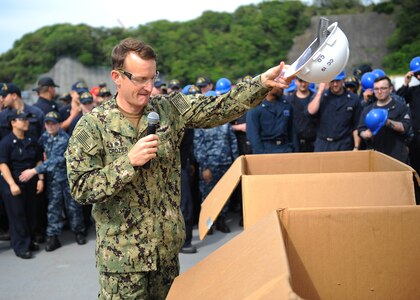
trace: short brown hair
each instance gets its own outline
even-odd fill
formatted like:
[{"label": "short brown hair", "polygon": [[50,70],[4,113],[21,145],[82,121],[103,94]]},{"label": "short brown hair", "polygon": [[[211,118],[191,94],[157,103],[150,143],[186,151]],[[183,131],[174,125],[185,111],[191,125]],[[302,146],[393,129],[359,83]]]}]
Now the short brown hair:
[{"label": "short brown hair", "polygon": [[389,77],[387,76],[381,76],[377,78],[374,80],[374,83],[385,80],[389,83],[389,86],[392,86],[392,83]]},{"label": "short brown hair", "polygon": [[153,48],[142,41],[132,38],[126,38],[114,47],[112,51],[112,69],[118,69],[123,67],[125,59],[130,52],[134,52],[141,58],[145,60],[156,60],[157,56]]}]

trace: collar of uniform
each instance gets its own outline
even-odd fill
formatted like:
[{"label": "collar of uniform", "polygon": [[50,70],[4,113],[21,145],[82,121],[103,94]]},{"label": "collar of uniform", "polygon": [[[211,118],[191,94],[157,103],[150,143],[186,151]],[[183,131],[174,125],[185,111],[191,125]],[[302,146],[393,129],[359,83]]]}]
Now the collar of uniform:
[{"label": "collar of uniform", "polygon": [[109,109],[106,119],[109,129],[122,135],[128,137],[135,138],[147,129],[147,114],[153,111],[153,107],[149,104],[145,108],[142,116],[139,123],[138,132],[129,120],[125,118],[118,108],[115,97],[109,101],[104,105],[106,105],[105,109]]},{"label": "collar of uniform", "polygon": [[112,131],[120,134],[127,137],[135,138],[137,135],[136,131],[129,120],[125,118],[123,114],[119,110],[116,101],[115,97],[105,103],[103,108],[106,115],[105,121],[108,128]]}]

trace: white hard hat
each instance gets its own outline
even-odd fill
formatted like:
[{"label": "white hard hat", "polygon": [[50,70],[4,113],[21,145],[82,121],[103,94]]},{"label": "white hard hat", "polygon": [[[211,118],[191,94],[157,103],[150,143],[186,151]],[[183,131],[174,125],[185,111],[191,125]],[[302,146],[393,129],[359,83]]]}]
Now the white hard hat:
[{"label": "white hard hat", "polygon": [[312,49],[315,44],[319,42],[316,38],[299,58],[289,67],[285,71],[284,77],[290,77],[296,75],[300,78],[308,82],[312,82],[319,83],[332,81],[346,66],[349,56],[348,38],[338,26],[336,22],[328,26],[328,35],[325,41],[316,49]]}]

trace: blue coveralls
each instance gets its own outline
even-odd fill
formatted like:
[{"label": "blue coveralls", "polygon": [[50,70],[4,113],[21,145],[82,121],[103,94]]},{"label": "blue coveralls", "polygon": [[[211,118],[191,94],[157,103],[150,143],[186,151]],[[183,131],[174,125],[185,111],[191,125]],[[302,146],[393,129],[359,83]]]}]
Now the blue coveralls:
[{"label": "blue coveralls", "polygon": [[74,201],[70,193],[69,183],[67,178],[66,165],[64,154],[68,145],[69,136],[64,130],[60,129],[57,135],[53,136],[44,131],[38,142],[43,148],[47,159],[35,168],[38,173],[46,174],[47,184],[48,206],[47,219],[48,217],[47,236],[56,236],[60,235],[64,224],[64,206],[65,206],[70,225],[71,230],[76,233],[85,233],[85,228],[83,214],[81,205]]},{"label": "blue coveralls", "polygon": [[297,133],[293,124],[293,108],[283,95],[282,97],[272,102],[265,99],[260,105],[248,112],[246,117],[247,127],[247,137],[251,144],[253,154],[272,153],[282,153],[297,152],[299,148],[298,142]]},{"label": "blue coveralls", "polygon": [[[238,155],[238,147],[236,137],[233,131],[230,123],[213,128],[205,129],[195,129],[194,134],[194,154],[199,166],[199,175],[200,179],[199,184],[202,195],[202,201],[204,200],[223,175],[224,175]],[[202,174],[205,169],[210,169],[212,176],[212,180],[208,183],[204,181]],[[228,209],[228,205],[225,205],[220,215],[225,216]]]},{"label": "blue coveralls", "polygon": [[28,251],[32,241],[34,233],[34,222],[37,202],[35,201],[38,176],[35,176],[25,183],[19,181],[19,176],[23,170],[34,168],[37,162],[42,161],[42,151],[34,140],[26,135],[24,139],[19,139],[11,132],[0,141],[0,163],[4,163],[8,165],[12,176],[15,182],[21,188],[21,194],[16,196],[12,195],[9,186],[2,176],[0,181],[2,194],[9,220],[9,227],[11,239],[11,246],[16,254],[23,253]]},{"label": "blue coveralls", "polygon": [[358,122],[361,112],[361,106],[359,97],[354,93],[347,91],[340,95],[332,94],[329,89],[322,94],[320,106],[317,114],[313,115],[310,115],[306,107],[305,114],[309,117],[316,118],[318,123],[317,132],[317,137],[315,141],[314,147],[314,152],[340,151],[353,150],[354,146],[353,131],[357,128]]}]

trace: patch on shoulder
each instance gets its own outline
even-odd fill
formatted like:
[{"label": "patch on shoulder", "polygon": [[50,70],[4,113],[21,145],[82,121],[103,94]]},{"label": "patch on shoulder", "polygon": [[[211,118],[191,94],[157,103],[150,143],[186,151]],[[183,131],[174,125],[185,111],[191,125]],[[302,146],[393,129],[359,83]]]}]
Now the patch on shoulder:
[{"label": "patch on shoulder", "polygon": [[85,129],[81,129],[76,135],[75,137],[76,139],[81,145],[84,151],[89,153],[93,151],[97,148],[97,145],[94,140],[91,136]]},{"label": "patch on shoulder", "polygon": [[181,115],[185,114],[191,107],[191,105],[187,100],[182,93],[177,93],[173,96],[169,98],[173,105],[174,105]]}]

